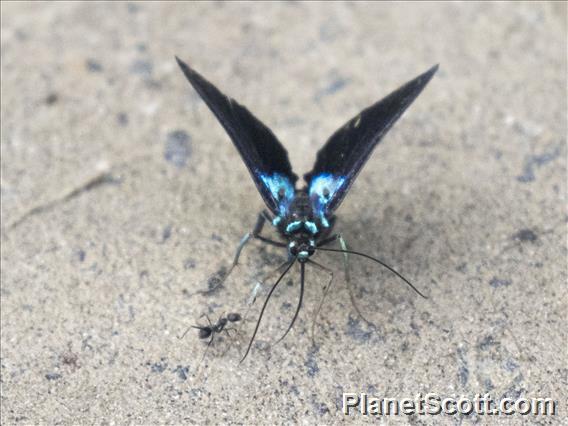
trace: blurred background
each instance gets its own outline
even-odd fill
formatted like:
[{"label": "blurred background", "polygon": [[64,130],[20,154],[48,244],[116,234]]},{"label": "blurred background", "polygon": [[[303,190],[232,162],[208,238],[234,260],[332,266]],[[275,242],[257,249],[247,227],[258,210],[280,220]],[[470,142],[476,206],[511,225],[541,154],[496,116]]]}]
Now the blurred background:
[{"label": "blurred background", "polygon": [[[2,424],[141,423],[278,423],[303,421],[329,424],[343,421],[342,392],[366,392],[380,397],[401,398],[435,391],[443,397],[490,392],[494,398],[547,397],[567,401],[566,339],[566,3],[520,3],[306,3],[11,2],[2,4],[1,55],[1,243],[1,336]],[[317,260],[336,271],[334,286],[318,321],[315,348],[310,339],[313,313],[328,279],[320,271],[308,270],[305,304],[297,324],[282,344],[271,346],[291,320],[298,295],[297,271],[276,294],[247,362],[237,365],[255,325],[259,302],[252,308],[235,342],[219,338],[200,365],[205,345],[191,332],[182,340],[176,338],[205,312],[214,320],[224,312],[245,312],[252,287],[285,258],[285,253],[255,243],[245,251],[240,267],[222,289],[208,296],[194,294],[216,280],[229,265],[238,241],[253,225],[263,204],[231,141],[177,68],[173,55],[178,55],[220,88],[253,111],[284,143],[299,176],[310,169],[318,149],[337,128],[363,109],[438,62],[441,70],[374,152],[338,212],[337,228],[354,248],[388,261],[430,296],[423,301],[393,277],[367,261],[352,261],[352,278],[363,310],[378,327],[372,328],[360,320],[350,304],[337,255],[320,253]],[[475,422],[484,419],[476,415],[444,419],[450,422]],[[414,416],[398,420],[429,423],[440,419]]]}]

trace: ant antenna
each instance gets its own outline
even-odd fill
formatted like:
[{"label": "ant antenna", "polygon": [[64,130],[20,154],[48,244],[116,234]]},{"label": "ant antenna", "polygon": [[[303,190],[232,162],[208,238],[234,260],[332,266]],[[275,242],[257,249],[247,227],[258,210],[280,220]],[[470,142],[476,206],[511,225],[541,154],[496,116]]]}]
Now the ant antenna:
[{"label": "ant antenna", "polygon": [[371,260],[381,265],[390,271],[404,281],[408,285],[418,294],[425,299],[429,298],[422,293],[408,280],[398,272],[394,269],[385,263],[371,256],[364,253],[348,250],[339,249],[321,248],[318,247],[317,250],[332,252],[336,252],[349,254],[361,256]]},{"label": "ant antenna", "polygon": [[297,318],[301,308],[302,304],[304,291],[305,273],[305,263],[301,261],[300,265],[301,269],[301,280],[300,295],[298,305],[296,311],[292,320],[288,328],[282,337],[277,341],[276,341],[275,345],[277,344],[285,338],[288,333],[292,328]]},{"label": "ant antenna", "polygon": [[193,326],[189,326],[181,336],[178,336],[178,339],[183,339],[189,331],[191,328],[195,328],[199,329],[200,327]]},{"label": "ant antenna", "polygon": [[241,359],[240,363],[242,363],[247,356],[251,348],[253,342],[255,338],[257,332],[267,304],[273,293],[276,288],[283,278],[294,264],[297,258],[294,258],[275,283],[272,287],[264,303],[257,321],[255,329],[252,336],[245,354]]}]

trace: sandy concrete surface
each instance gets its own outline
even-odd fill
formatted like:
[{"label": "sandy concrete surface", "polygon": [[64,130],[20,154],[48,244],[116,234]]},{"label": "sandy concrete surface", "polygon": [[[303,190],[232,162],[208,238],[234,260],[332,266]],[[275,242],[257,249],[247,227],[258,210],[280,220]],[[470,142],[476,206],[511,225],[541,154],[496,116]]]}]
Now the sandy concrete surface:
[{"label": "sandy concrete surface", "polygon": [[[566,6],[560,3],[262,3],[2,3],[2,81],[1,424],[139,424],[222,423],[253,424],[371,422],[414,423],[560,422],[566,419],[567,380],[566,219]],[[373,263],[352,259],[352,277],[361,308],[376,325],[374,329],[359,319],[350,303],[337,254],[317,254],[317,260],[335,270],[335,282],[316,327],[316,347],[310,341],[312,318],[328,276],[308,268],[305,305],[291,334],[280,344],[272,346],[291,320],[298,296],[298,272],[291,273],[272,300],[251,353],[242,365],[238,363],[254,327],[261,303],[255,303],[235,340],[217,339],[200,365],[205,346],[193,330],[181,341],[178,336],[205,312],[215,320],[224,312],[244,312],[254,284],[286,257],[284,251],[255,243],[246,249],[240,266],[223,288],[209,296],[197,294],[229,266],[237,242],[253,225],[263,203],[230,140],[178,69],[173,55],[179,55],[227,93],[244,103],[272,128],[286,146],[298,175],[308,170],[325,139],[354,114],[438,62],[440,72],[375,151],[340,209],[337,227],[352,247],[379,257],[399,269],[430,297],[425,301]],[[365,392],[378,397],[402,398],[432,391],[443,397],[489,393],[495,398],[550,397],[560,402],[558,417],[489,417],[475,414],[439,417],[417,415],[376,418],[342,414],[342,392]]]}]

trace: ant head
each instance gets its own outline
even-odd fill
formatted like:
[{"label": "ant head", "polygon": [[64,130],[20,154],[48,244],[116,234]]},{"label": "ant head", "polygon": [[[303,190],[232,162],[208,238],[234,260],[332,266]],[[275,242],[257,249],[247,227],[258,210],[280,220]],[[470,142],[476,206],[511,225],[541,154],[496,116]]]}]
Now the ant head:
[{"label": "ant head", "polygon": [[295,257],[299,262],[303,263],[307,261],[309,257],[315,253],[316,248],[314,240],[304,235],[300,235],[292,240],[288,245],[288,249],[291,256]]},{"label": "ant head", "polygon": [[240,314],[238,313],[230,313],[227,315],[227,319],[231,322],[237,322],[241,320],[242,318]]}]

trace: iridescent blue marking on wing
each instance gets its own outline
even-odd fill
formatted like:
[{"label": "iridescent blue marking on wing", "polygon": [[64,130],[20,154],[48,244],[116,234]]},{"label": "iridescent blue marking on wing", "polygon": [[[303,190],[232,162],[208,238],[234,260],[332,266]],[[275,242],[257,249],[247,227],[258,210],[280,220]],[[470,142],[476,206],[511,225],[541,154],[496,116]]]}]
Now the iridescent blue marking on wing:
[{"label": "iridescent blue marking on wing", "polygon": [[259,176],[262,182],[269,191],[273,199],[278,202],[278,214],[280,217],[285,216],[287,209],[294,197],[295,191],[294,186],[291,182],[288,177],[277,173],[270,175],[259,173]]},{"label": "iridescent blue marking on wing", "polygon": [[328,208],[331,201],[342,191],[346,181],[345,177],[339,176],[335,176],[329,173],[322,173],[311,178],[308,192],[314,212],[321,220],[323,226],[325,227],[329,226],[326,217],[330,212]]}]

